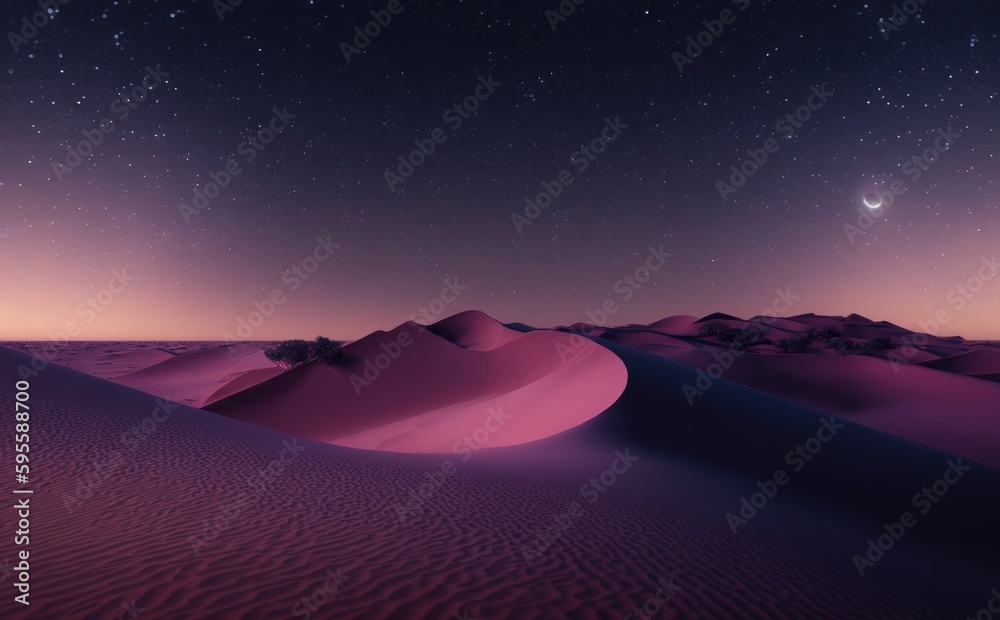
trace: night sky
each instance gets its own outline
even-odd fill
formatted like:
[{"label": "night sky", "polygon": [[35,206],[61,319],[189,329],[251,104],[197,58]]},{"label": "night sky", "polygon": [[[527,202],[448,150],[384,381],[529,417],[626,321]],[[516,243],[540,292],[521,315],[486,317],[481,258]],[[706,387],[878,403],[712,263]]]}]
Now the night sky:
[{"label": "night sky", "polygon": [[[997,2],[927,0],[914,15],[888,23],[894,2],[562,2],[540,2],[312,2],[70,1],[50,20],[29,0],[10,0],[2,6],[7,48],[0,55],[4,147],[0,153],[1,339],[50,339],[71,328],[73,339],[221,339],[276,294],[280,302],[249,339],[355,337],[396,326],[426,306],[421,322],[473,308],[502,320],[547,326],[585,321],[610,298],[616,304],[607,324],[646,323],[671,315],[722,312],[748,317],[775,306],[779,289],[794,299],[784,314],[860,314],[913,329],[937,315],[948,319],[940,334],[1000,339],[1000,284],[991,262],[1000,252],[1000,75]],[[355,51],[355,32],[376,18],[390,21]],[[558,197],[533,209],[545,182]],[[736,188],[731,165],[755,172]],[[399,156],[421,163],[403,180]],[[214,196],[198,209],[195,188]],[[769,158],[757,167],[748,151]]]}]

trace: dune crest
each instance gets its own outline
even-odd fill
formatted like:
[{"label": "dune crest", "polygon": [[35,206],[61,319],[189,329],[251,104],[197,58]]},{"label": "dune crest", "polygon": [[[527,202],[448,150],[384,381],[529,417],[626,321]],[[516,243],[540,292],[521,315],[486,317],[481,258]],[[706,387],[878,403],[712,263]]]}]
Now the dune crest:
[{"label": "dune crest", "polygon": [[482,428],[490,430],[486,447],[513,445],[541,439],[584,423],[609,407],[624,390],[628,375],[618,357],[597,344],[574,335],[548,331],[521,333],[507,328],[482,313],[463,313],[428,327],[409,322],[387,332],[377,332],[344,347],[343,359],[333,364],[314,362],[289,371],[206,405],[207,410],[306,438],[359,448],[416,452],[450,452],[466,435]]}]

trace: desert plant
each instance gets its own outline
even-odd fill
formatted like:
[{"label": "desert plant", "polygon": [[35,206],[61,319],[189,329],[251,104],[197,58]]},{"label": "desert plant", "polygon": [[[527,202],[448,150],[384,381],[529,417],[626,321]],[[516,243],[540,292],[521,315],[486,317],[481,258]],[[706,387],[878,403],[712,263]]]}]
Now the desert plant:
[{"label": "desert plant", "polygon": [[725,325],[718,321],[711,321],[702,325],[701,325],[698,332],[699,336],[704,337],[716,336],[722,333],[727,329]]},{"label": "desert plant", "polygon": [[827,347],[835,350],[838,355],[871,355],[876,348],[872,341],[864,341],[860,342],[851,340],[846,338],[835,338],[827,341]]},{"label": "desert plant", "polygon": [[340,341],[335,341],[323,336],[318,336],[311,345],[310,354],[310,358],[329,363],[331,363],[342,355],[342,347],[344,343]]},{"label": "desert plant", "polygon": [[736,329],[724,329],[716,334],[718,341],[723,344],[732,344],[737,338],[741,333],[741,331]]},{"label": "desert plant", "polygon": [[785,352],[790,353],[802,353],[806,351],[811,341],[808,335],[801,335],[788,338],[779,339],[774,343],[776,347]]},{"label": "desert plant", "polygon": [[829,342],[830,340],[839,338],[843,335],[835,326],[830,325],[819,328],[818,335],[818,339]]},{"label": "desert plant", "polygon": [[739,332],[734,336],[729,344],[731,350],[736,351],[746,351],[752,346],[760,343],[759,339],[751,335],[741,332]]},{"label": "desert plant", "polygon": [[335,341],[319,335],[312,343],[304,340],[291,340],[279,342],[272,346],[264,349],[265,357],[284,370],[288,370],[305,363],[318,360],[329,364],[341,356],[341,350],[344,343],[340,341]]},{"label": "desert plant", "polygon": [[841,338],[833,338],[826,341],[826,348],[834,350],[838,355],[848,355],[853,348],[853,343],[849,340]]},{"label": "desert plant", "polygon": [[853,354],[858,355],[870,355],[874,352],[875,348],[871,341],[855,342]]},{"label": "desert plant", "polygon": [[890,337],[875,337],[871,342],[873,348],[877,350],[881,350],[892,349],[894,346]]},{"label": "desert plant", "polygon": [[284,370],[288,370],[311,360],[311,344],[304,340],[289,340],[280,342],[273,346],[264,348],[264,353],[267,359],[271,361]]}]

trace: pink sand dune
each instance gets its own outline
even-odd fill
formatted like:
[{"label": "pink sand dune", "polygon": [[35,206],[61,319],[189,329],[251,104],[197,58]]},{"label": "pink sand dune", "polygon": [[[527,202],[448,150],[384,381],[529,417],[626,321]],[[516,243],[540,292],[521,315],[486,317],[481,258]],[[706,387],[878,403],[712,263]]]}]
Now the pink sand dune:
[{"label": "pink sand dune", "polygon": [[[54,365],[32,380],[32,400],[44,409],[31,428],[43,465],[34,476],[32,616],[41,618],[118,617],[122,603],[136,602],[144,618],[228,619],[294,617],[295,605],[338,571],[347,577],[312,617],[363,618],[621,618],[654,596],[662,579],[681,587],[655,618],[897,619],[958,617],[975,610],[995,583],[995,550],[1000,542],[991,495],[1000,484],[1000,471],[979,464],[862,579],[851,560],[890,518],[908,506],[911,493],[940,476],[950,455],[844,420],[844,429],[736,534],[725,517],[782,464],[785,452],[817,432],[823,413],[723,378],[690,406],[681,388],[697,380],[695,368],[615,342],[579,347],[576,357],[561,359],[549,350],[580,339],[564,333],[533,331],[487,351],[468,350],[421,330],[371,387],[380,397],[357,423],[393,426],[402,422],[397,406],[413,400],[412,426],[446,437],[456,430],[452,415],[423,415],[503,396],[538,387],[527,429],[548,417],[573,425],[532,442],[509,446],[501,433],[520,424],[513,415],[486,450],[442,455],[374,452],[299,439],[185,405],[158,417],[152,395]],[[406,324],[350,346],[346,368],[308,364],[222,400],[233,405],[252,393],[269,402],[261,421],[324,431],[360,412],[341,375],[415,326]],[[561,402],[578,405],[577,395],[593,389],[595,415],[568,418]],[[0,347],[0,375],[14,377],[27,356]],[[0,617],[16,617],[11,595],[0,600]],[[0,399],[13,403],[13,382],[0,382]],[[453,473],[438,484],[427,486],[448,462]],[[398,433],[379,440],[421,445]],[[544,400],[550,392],[569,388],[563,399]],[[248,398],[242,405],[252,410],[260,401]]]},{"label": "pink sand dune", "polygon": [[[766,392],[911,440],[1000,467],[1000,385],[993,383],[905,364],[893,369],[891,362],[873,357],[825,355],[760,354],[748,353],[734,360],[724,377]],[[705,350],[693,350],[670,357],[704,370],[717,361],[712,352]]]},{"label": "pink sand dune", "polygon": [[480,351],[487,351],[503,345],[518,337],[524,333],[509,328],[484,313],[477,311],[466,311],[452,316],[427,326],[427,330],[449,341],[471,350]]},{"label": "pink sand dune", "polygon": [[942,358],[920,362],[920,366],[926,367],[953,373],[972,375],[991,375],[1000,373],[1000,349],[992,347],[989,348],[979,348],[966,352]]},{"label": "pink sand dune", "polygon": [[628,378],[621,360],[600,346],[564,333],[541,331],[523,333],[497,330],[492,319],[466,314],[455,321],[434,327],[457,341],[475,344],[467,349],[410,322],[388,332],[377,332],[346,346],[342,360],[334,365],[315,362],[292,370],[206,406],[211,411],[311,439],[363,448],[420,452],[448,452],[465,435],[487,424],[490,448],[536,440],[574,427],[599,414],[617,400]]},{"label": "pink sand dune", "polygon": [[175,355],[144,368],[113,378],[115,382],[192,406],[200,407],[278,375],[282,372],[265,357],[259,345],[251,344],[236,344],[231,346],[220,346]]},{"label": "pink sand dune", "polygon": [[657,329],[681,325],[688,325],[698,321],[697,317],[690,315],[673,315],[649,324],[649,328]]}]

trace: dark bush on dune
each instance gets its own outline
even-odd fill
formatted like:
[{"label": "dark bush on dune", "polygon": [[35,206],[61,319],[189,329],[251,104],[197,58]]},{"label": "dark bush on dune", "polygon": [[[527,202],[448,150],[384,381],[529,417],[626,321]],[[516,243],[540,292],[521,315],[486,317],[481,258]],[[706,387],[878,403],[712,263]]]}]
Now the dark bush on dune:
[{"label": "dark bush on dune", "polygon": [[265,356],[283,370],[287,370],[306,363],[317,360],[329,363],[340,357],[342,353],[343,342],[331,340],[319,335],[313,343],[298,339],[280,342],[264,349]]},{"label": "dark bush on dune", "polygon": [[871,341],[873,348],[877,350],[881,350],[892,349],[894,346],[890,337],[877,337]]},{"label": "dark bush on dune", "polygon": [[286,370],[305,363],[309,361],[311,344],[304,340],[289,340],[278,343],[274,346],[265,348],[264,353],[267,358],[281,368]]},{"label": "dark bush on dune", "polygon": [[816,339],[828,342],[832,340],[841,338],[842,334],[835,326],[830,325],[820,328],[816,333]]},{"label": "dark bush on dune", "polygon": [[729,344],[731,350],[736,351],[745,351],[755,344],[760,344],[760,340],[752,335],[741,332],[739,332],[732,340]]},{"label": "dark bush on dune", "polygon": [[856,355],[870,355],[874,352],[875,348],[871,341],[856,342],[854,349]]},{"label": "dark bush on dune", "polygon": [[754,322],[744,323],[742,329],[728,328],[723,324],[716,321],[703,326],[699,333],[702,336],[714,335],[721,344],[728,345],[733,351],[744,351],[754,345],[769,342],[762,337],[768,329],[765,325]]},{"label": "dark bush on dune", "polygon": [[841,338],[834,338],[826,341],[826,346],[828,349],[832,349],[839,355],[849,355],[853,353],[854,347],[853,341]]},{"label": "dark bush on dune", "polygon": [[865,341],[859,342],[844,338],[837,338],[827,341],[827,347],[835,350],[838,355],[871,355],[876,348],[872,341]]},{"label": "dark bush on dune", "polygon": [[318,336],[311,346],[311,354],[313,358],[324,362],[331,363],[342,355],[343,342],[331,340],[322,336]]},{"label": "dark bush on dune", "polygon": [[722,323],[718,321],[711,321],[700,326],[698,333],[700,337],[706,337],[717,336],[727,330],[726,326]]},{"label": "dark bush on dune", "polygon": [[732,344],[737,338],[741,334],[741,330],[731,329],[725,329],[716,334],[716,335],[719,342],[723,344]]},{"label": "dark bush on dune", "polygon": [[781,351],[789,353],[801,353],[805,352],[812,341],[808,335],[801,335],[788,338],[780,339],[774,342],[775,346]]}]

